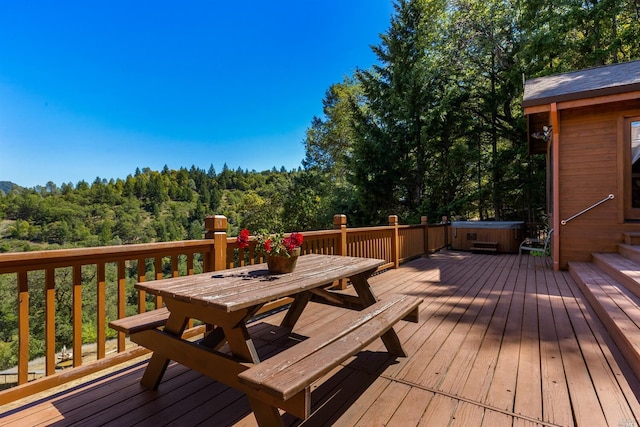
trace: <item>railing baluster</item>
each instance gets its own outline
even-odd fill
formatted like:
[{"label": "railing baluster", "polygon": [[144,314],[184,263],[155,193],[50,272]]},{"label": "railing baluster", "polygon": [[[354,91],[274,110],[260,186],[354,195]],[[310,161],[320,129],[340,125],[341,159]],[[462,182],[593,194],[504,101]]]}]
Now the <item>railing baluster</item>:
[{"label": "railing baluster", "polygon": [[187,255],[187,275],[193,275],[194,273],[194,261],[195,253],[191,253]]},{"label": "railing baluster", "polygon": [[18,366],[18,383],[21,384],[28,382],[29,345],[29,303],[28,280],[28,275],[26,270],[20,270],[17,275],[18,283],[18,325],[19,343]]},{"label": "railing baluster", "polygon": [[97,338],[97,358],[101,359],[105,357],[106,349],[105,351],[106,343],[106,266],[105,262],[99,262],[97,265]]},{"label": "railing baluster", "polygon": [[[126,261],[123,259],[119,259],[117,265],[118,284],[117,287],[117,314],[118,318],[122,318],[126,316]],[[124,333],[119,331],[117,334],[117,346],[118,352],[124,351],[126,346],[125,335]]]},{"label": "railing baluster", "polygon": [[72,292],[72,303],[73,355],[73,366],[77,367],[82,365],[82,265],[80,264],[73,265]]},{"label": "railing baluster", "polygon": [[171,254],[171,263],[172,277],[178,277],[179,275],[178,267],[179,255],[176,251],[175,253]]},{"label": "railing baluster", "polygon": [[[155,275],[155,280],[162,280],[163,278],[163,257],[161,255],[154,257]],[[154,296],[155,302],[155,308],[158,309],[162,307],[162,297],[158,295]]]},{"label": "railing baluster", "polygon": [[55,268],[46,268],[45,285],[45,345],[46,357],[45,372],[47,376],[55,373],[55,343],[55,307]]},{"label": "railing baluster", "polygon": [[[137,266],[138,282],[146,282],[146,258],[142,258],[138,258]],[[146,291],[142,291],[138,290],[138,312],[141,313],[146,312]]]}]

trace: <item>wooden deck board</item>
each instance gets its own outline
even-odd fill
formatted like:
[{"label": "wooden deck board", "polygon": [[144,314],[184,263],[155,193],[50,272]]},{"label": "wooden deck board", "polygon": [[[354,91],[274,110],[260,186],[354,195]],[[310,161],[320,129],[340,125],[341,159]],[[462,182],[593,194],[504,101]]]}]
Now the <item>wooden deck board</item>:
[{"label": "wooden deck board", "polygon": [[525,300],[523,307],[522,331],[517,378],[514,412],[520,414],[526,414],[537,419],[543,419],[542,414],[541,376],[540,367],[538,319],[538,306],[536,280],[536,270],[526,270],[526,281],[524,291]]},{"label": "wooden deck board", "polygon": [[[564,281],[558,281],[561,292],[569,292],[576,298],[568,298],[569,305],[579,311],[578,315],[571,318],[577,336],[581,343],[586,362],[605,416],[611,424],[620,423],[620,416],[624,420],[634,420],[640,425],[637,421],[640,409],[639,402],[640,397],[637,393],[640,385],[638,379],[629,372],[623,373],[630,368],[621,358],[614,358],[612,351],[617,349],[611,339],[604,339],[608,335],[595,313],[586,303],[587,299],[569,277],[568,273],[564,273]],[[630,390],[635,389],[635,393]]]},{"label": "wooden deck board", "polygon": [[[486,304],[478,308],[481,310],[474,319],[463,319],[454,332],[448,339],[449,345],[443,348],[442,357],[442,361],[447,364],[446,373],[438,387],[441,390],[454,395],[462,394],[463,388],[467,384],[467,380],[478,352],[485,332],[487,324],[490,319],[490,313],[486,313],[486,318],[483,313],[492,309],[492,304]],[[446,363],[446,354],[457,346],[457,352],[450,352],[452,360]],[[464,346],[459,346],[460,340],[464,340],[468,344]],[[468,314],[474,310],[467,310]],[[479,297],[484,299],[482,295]]]},{"label": "wooden deck board", "polygon": [[542,391],[542,403],[544,419],[552,420],[559,425],[569,425],[573,424],[572,413],[566,410],[571,404],[565,371],[562,361],[562,356],[554,320],[553,300],[557,300],[557,294],[552,295],[547,284],[547,279],[552,284],[553,276],[547,277],[548,271],[544,271],[544,280],[536,280],[537,285],[538,307],[540,318],[540,351]]},{"label": "wooden deck board", "polygon": [[[512,412],[516,393],[516,385],[518,369],[519,364],[517,362],[519,359],[522,336],[523,306],[525,301],[524,286],[526,276],[519,270],[517,274],[512,277],[514,284],[512,299],[508,314],[507,321],[493,379],[492,379],[485,402],[490,406]],[[517,267],[521,267],[520,263]]]},{"label": "wooden deck board", "polygon": [[[557,280],[558,289],[563,298],[567,316],[556,321],[556,326],[564,339],[560,341],[565,368],[571,395],[581,390],[582,399],[574,404],[574,416],[578,423],[590,423],[594,425],[616,425],[621,419],[628,419],[626,412],[622,408],[627,405],[617,406],[620,399],[625,400],[616,382],[615,376],[609,367],[600,345],[585,317],[585,313],[578,300],[572,297],[577,294],[584,299],[574,283],[572,292],[567,281],[563,280]],[[589,316],[589,320],[597,324],[595,316]],[[571,335],[571,339],[564,338]]]},{"label": "wooden deck board", "polygon": [[[412,387],[407,394],[401,404],[397,407],[395,412],[386,424],[386,427],[399,427],[414,426],[418,425],[423,416],[424,409],[435,395],[435,393],[419,388]],[[421,403],[421,407],[417,410],[415,409],[417,401]]]},{"label": "wooden deck board", "polygon": [[[640,383],[567,272],[554,272],[544,267],[544,258],[527,256],[519,264],[517,255],[494,255],[442,252],[370,278],[375,294],[384,299],[385,293],[404,293],[423,297],[419,323],[400,322],[396,329],[409,358],[389,358],[379,340],[312,386],[312,416],[306,423],[284,413],[285,425],[490,426],[561,426],[640,425]],[[45,425],[213,425],[256,426],[247,398],[242,394],[172,362],[158,391],[148,391],[138,384],[146,362],[142,360],[79,385],[0,407],[0,426]],[[332,323],[340,321],[340,309],[311,303],[290,338],[278,326],[285,313],[278,313],[249,326],[262,359]]]},{"label": "wooden deck board", "polygon": [[488,328],[481,346],[477,351],[477,355],[462,391],[463,395],[478,401],[485,401],[496,372],[498,360],[503,342],[504,332],[507,325],[507,319],[512,299],[515,282],[511,276],[510,272],[514,270],[505,270],[503,272],[504,287],[498,298],[495,310],[493,316],[488,324]]},{"label": "wooden deck board", "polygon": [[382,425],[386,426],[389,420],[396,411],[411,389],[409,385],[402,383],[391,381],[371,406],[358,421],[354,426],[363,427]]}]

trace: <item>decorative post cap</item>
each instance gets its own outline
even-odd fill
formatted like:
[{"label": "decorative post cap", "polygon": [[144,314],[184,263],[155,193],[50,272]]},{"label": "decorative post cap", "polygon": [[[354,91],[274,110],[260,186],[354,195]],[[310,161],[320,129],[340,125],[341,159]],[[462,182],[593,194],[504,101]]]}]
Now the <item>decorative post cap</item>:
[{"label": "decorative post cap", "polygon": [[207,231],[220,232],[226,232],[228,222],[227,218],[223,215],[216,215],[212,216],[205,217],[205,228]]},{"label": "decorative post cap", "polygon": [[341,228],[342,226],[346,226],[347,222],[347,216],[343,214],[338,214],[334,215],[333,220],[334,228]]}]

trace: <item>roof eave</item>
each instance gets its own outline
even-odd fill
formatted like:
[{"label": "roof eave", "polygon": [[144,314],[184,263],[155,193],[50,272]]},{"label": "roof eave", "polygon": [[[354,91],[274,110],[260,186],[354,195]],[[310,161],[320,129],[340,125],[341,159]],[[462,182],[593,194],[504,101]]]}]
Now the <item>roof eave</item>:
[{"label": "roof eave", "polygon": [[[586,101],[580,105],[599,104],[605,102],[615,102],[619,100],[638,98],[640,91],[640,83],[634,83],[634,84],[615,86],[593,90],[563,94],[554,96],[529,99],[523,99],[522,107],[527,108],[545,105],[549,105],[553,103],[561,103],[580,100]],[[629,94],[629,96],[622,99],[614,95]]]}]

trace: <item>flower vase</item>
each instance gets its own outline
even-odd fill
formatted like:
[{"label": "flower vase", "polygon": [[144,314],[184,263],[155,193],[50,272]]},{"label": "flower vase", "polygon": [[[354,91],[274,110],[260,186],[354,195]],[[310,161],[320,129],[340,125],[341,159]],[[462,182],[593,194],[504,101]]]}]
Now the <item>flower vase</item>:
[{"label": "flower vase", "polygon": [[267,255],[266,258],[269,274],[275,275],[278,274],[290,273],[293,272],[296,266],[297,260],[301,252],[301,248],[296,248],[289,252],[290,256],[289,257],[277,255],[275,256],[271,255]]}]

